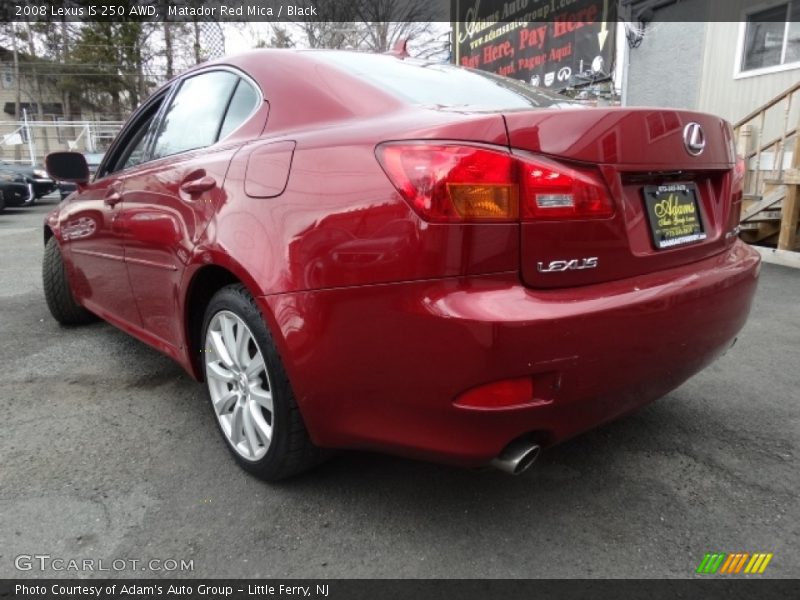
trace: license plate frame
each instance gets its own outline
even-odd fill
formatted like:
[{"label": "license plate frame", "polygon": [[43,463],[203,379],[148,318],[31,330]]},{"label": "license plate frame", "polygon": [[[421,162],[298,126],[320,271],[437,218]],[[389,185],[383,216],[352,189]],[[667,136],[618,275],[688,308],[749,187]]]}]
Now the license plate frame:
[{"label": "license plate frame", "polygon": [[703,241],[707,238],[698,189],[694,182],[643,186],[643,192],[646,212],[654,245],[657,250],[668,250]]}]

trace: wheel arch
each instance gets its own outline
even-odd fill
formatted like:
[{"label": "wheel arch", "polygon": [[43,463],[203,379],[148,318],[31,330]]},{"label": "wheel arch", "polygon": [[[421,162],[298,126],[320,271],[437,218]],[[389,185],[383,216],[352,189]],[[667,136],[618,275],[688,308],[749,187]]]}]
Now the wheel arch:
[{"label": "wheel arch", "polygon": [[238,277],[228,269],[215,264],[211,264],[200,267],[192,276],[187,287],[184,303],[184,325],[188,357],[193,374],[198,381],[203,381],[204,377],[200,358],[201,330],[206,308],[212,298],[219,290],[228,285],[242,283]]},{"label": "wheel arch", "polygon": [[[183,307],[185,337],[187,346],[188,361],[191,368],[191,372],[198,381],[204,381],[203,369],[200,359],[200,348],[202,344],[202,326],[207,306],[215,294],[221,289],[229,285],[242,284],[254,298],[258,297],[261,293],[246,276],[242,276],[233,269],[218,263],[209,263],[201,265],[190,274],[186,288]],[[269,316],[261,314],[266,326],[272,331]]]}]

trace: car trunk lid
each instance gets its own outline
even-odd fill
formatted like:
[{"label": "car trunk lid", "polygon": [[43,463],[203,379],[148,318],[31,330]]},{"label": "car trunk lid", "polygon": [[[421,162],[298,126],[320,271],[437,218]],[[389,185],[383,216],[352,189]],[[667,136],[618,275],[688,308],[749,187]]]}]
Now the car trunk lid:
[{"label": "car trunk lid", "polygon": [[[509,112],[505,114],[510,146],[523,165],[541,160],[589,174],[604,187],[614,206],[614,216],[558,218],[524,218],[521,227],[521,277],[526,285],[542,288],[575,286],[631,277],[700,260],[722,251],[733,241],[741,193],[736,194],[734,170],[735,157],[730,126],[723,120],[707,114],[677,110],[603,108]],[[521,203],[533,201],[531,197],[560,200],[561,196],[539,193],[523,183]]]}]

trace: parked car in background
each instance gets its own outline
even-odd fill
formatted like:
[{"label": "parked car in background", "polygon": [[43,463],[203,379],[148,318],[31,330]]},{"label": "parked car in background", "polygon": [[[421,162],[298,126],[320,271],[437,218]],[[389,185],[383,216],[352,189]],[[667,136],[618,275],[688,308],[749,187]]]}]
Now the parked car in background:
[{"label": "parked car in background", "polygon": [[0,195],[2,198],[2,208],[11,207],[24,206],[30,204],[31,187],[26,178],[18,172],[7,170],[0,164]]},{"label": "parked car in background", "polygon": [[17,173],[23,176],[30,187],[31,192],[28,199],[27,204],[32,204],[38,199],[50,193],[56,189],[56,183],[48,174],[42,166],[34,166],[17,163],[13,163],[6,161],[0,161],[0,169]]},{"label": "parked car in background", "polygon": [[[104,153],[83,153],[89,170],[89,178],[92,179],[104,156]],[[57,184],[61,199],[65,199],[66,197],[77,189],[76,183],[59,181]]]},{"label": "parked car in background", "polygon": [[318,463],[331,447],[371,449],[468,466],[492,465],[512,474],[527,469],[539,450],[635,410],[676,388],[731,347],[747,318],[757,284],[760,256],[737,238],[744,169],[735,154],[731,125],[713,115],[676,109],[587,108],[510,79],[449,65],[354,52],[264,50],[203,64],[168,83],[135,112],[107,152],[93,180],[80,153],[52,153],[46,162],[53,178],[79,183],[79,189],[48,215],[44,224],[44,293],[50,311],[60,323],[75,324],[101,317],[176,360],[207,387],[210,410],[232,455],[243,468],[268,480],[291,476]]}]

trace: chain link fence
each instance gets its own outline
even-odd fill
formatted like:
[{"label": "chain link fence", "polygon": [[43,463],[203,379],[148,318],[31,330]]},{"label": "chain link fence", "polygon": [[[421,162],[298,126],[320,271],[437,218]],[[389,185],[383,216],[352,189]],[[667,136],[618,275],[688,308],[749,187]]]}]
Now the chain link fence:
[{"label": "chain link fence", "polygon": [[68,150],[86,153],[102,153],[106,150],[123,125],[123,121],[36,121],[24,119],[20,121],[0,121],[0,161],[24,164],[43,164],[45,156],[50,152]]}]

